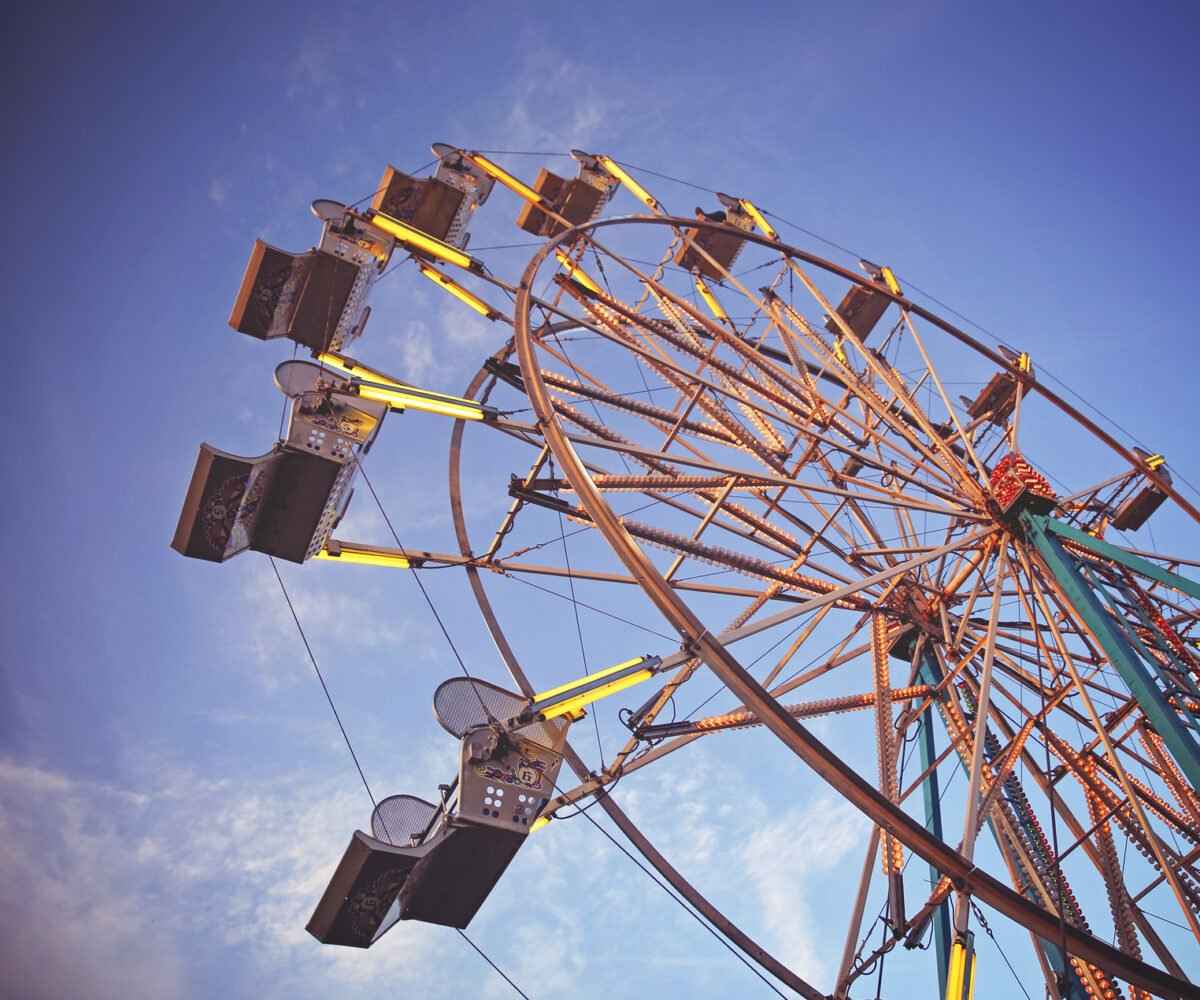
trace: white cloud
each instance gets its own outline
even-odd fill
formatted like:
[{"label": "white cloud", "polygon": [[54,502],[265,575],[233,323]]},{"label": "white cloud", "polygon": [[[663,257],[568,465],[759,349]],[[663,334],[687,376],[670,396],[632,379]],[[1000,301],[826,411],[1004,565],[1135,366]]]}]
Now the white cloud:
[{"label": "white cloud", "polygon": [[220,206],[224,204],[228,195],[228,184],[223,178],[212,178],[209,185],[208,196],[209,200],[214,204]]},{"label": "white cloud", "polygon": [[428,325],[420,320],[409,320],[403,324],[400,333],[389,336],[386,341],[387,346],[397,351],[400,359],[400,370],[394,373],[398,377],[408,382],[419,385],[427,382],[436,367],[433,341]]},{"label": "white cloud", "polygon": [[86,995],[101,1000],[130,996],[129,983],[138,983],[143,995],[170,998],[183,995],[183,974],[179,943],[141,904],[137,893],[131,893],[121,880],[144,854],[141,844],[126,841],[113,816],[129,806],[129,799],[96,786],[87,786],[56,773],[5,762],[0,767],[0,868],[5,874],[0,883],[0,905],[7,917],[5,934],[0,936],[0,966],[12,995],[34,1000]]},{"label": "white cloud", "polygon": [[330,85],[334,80],[334,70],[338,63],[338,57],[346,48],[346,30],[326,20],[319,31],[311,31],[303,35],[299,44],[287,67],[287,96],[293,99],[319,91],[327,96],[331,90]]},{"label": "white cloud", "polygon": [[604,132],[613,132],[612,122],[618,119],[625,104],[616,86],[605,85],[602,68],[587,66],[564,56],[547,46],[538,46],[515,78],[510,110],[505,121],[504,134],[515,148],[561,150],[577,147],[585,149]]},{"label": "white cloud", "polygon": [[484,355],[493,351],[503,340],[497,336],[497,328],[492,322],[466,308],[455,300],[447,299],[442,305],[439,314],[440,327],[446,338],[453,344],[460,347],[470,349],[470,357],[476,364]]},{"label": "white cloud", "polygon": [[[267,783],[206,779],[187,771],[159,766],[143,791],[116,789],[6,760],[0,764],[0,867],[0,904],[8,918],[0,944],[0,964],[13,995],[32,1000],[75,996],[165,999],[214,995],[206,981],[216,967],[244,983],[257,982],[256,997],[324,996],[339,983],[359,984],[383,975],[392,987],[435,983],[447,953],[458,954],[458,943],[424,925],[407,925],[369,955],[316,945],[303,928],[354,826],[365,826],[370,809],[363,791],[297,774]],[[408,777],[418,789],[430,760],[443,756],[423,753]]]},{"label": "white cloud", "polygon": [[776,946],[776,956],[814,983],[832,982],[833,971],[828,952],[821,948],[818,931],[822,918],[813,913],[811,884],[815,876],[834,870],[851,849],[862,842],[867,825],[865,818],[849,804],[825,794],[804,806],[787,809],[777,820],[757,827],[744,842],[739,861],[758,898],[762,920]]},{"label": "white cloud", "polygon": [[[449,930],[404,923],[370,952],[317,946],[303,929],[354,827],[366,827],[370,807],[362,790],[340,779],[287,772],[270,778],[213,777],[158,759],[143,761],[137,788],[117,788],[18,763],[0,760],[0,861],[7,876],[0,888],[0,907],[20,917],[0,944],[0,961],[31,1000],[64,996],[184,998],[214,995],[213,968],[228,976],[238,996],[252,983],[254,996],[294,1000],[386,986],[386,992],[431,997],[477,992],[502,999],[511,990]],[[865,835],[866,824],[850,807],[825,794],[776,812],[729,760],[701,746],[624,780],[616,796],[672,862],[751,934],[811,982],[829,982],[830,929],[815,916],[822,880]],[[554,824],[525,847],[468,932],[516,981],[542,1000],[578,995],[579,984],[621,980],[639,968],[670,981],[737,974],[728,955],[712,951],[698,929],[592,826],[582,819]],[[378,795],[408,791],[429,796],[454,768],[454,741],[437,738],[404,758],[385,779],[372,774]],[[623,916],[609,941],[591,931],[615,912]],[[640,942],[626,952],[617,943],[630,933]]]},{"label": "white cloud", "polygon": [[866,842],[867,820],[853,807],[822,790],[782,811],[747,785],[746,775],[707,746],[682,750],[679,757],[631,778],[616,794],[632,818],[649,835],[660,851],[719,907],[732,916],[741,911],[740,925],[778,958],[811,983],[831,983],[834,971],[829,960],[830,924],[815,916],[810,901],[818,895],[821,878],[834,871],[856,845]]},{"label": "white cloud", "polygon": [[[287,587],[294,609],[311,642],[316,638],[345,650],[381,650],[402,645],[417,654],[426,646],[423,629],[412,621],[384,611],[374,588],[358,586],[352,589],[338,583],[335,574],[354,572],[354,568],[331,567],[318,564],[317,568],[325,573],[305,573],[302,582],[293,582]],[[238,631],[232,640],[249,650],[257,679],[267,690],[308,677],[311,668],[301,648],[291,611],[282,597],[278,581],[269,565],[260,560],[253,563],[242,580],[243,614],[255,627]],[[296,655],[281,656],[279,650],[296,650]],[[279,566],[287,584],[287,567]]]}]

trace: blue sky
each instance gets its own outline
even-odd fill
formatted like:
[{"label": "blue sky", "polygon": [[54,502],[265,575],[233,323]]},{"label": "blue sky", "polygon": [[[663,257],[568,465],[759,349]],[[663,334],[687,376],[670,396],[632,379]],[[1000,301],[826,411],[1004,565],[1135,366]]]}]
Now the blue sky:
[{"label": "blue sky", "polygon": [[[299,251],[317,238],[307,205],[316,196],[352,201],[372,191],[384,165],[421,166],[433,141],[520,152],[588,148],[701,185],[749,195],[776,214],[883,263],[1013,343],[1198,483],[1200,476],[1188,407],[1195,395],[1196,93],[1195,8],[1185,4],[954,5],[612,4],[563,8],[517,5],[212,5],[82,10],[47,5],[6,27],[9,152],[3,164],[12,249],[3,276],[11,344],[4,475],[10,515],[0,522],[6,562],[0,653],[0,906],[20,928],[0,949],[24,996],[289,997],[365,994],[506,996],[507,988],[449,931],[405,925],[365,956],[318,948],[302,928],[350,832],[370,810],[265,562],[250,554],[220,568],[183,560],[167,548],[200,440],[240,454],[262,454],[275,437],[279,403],[269,373],[290,352],[233,334],[224,324],[254,237]],[[822,917],[826,899],[842,900],[857,876],[866,824],[757,736],[707,746],[622,791],[620,797],[694,880],[770,946],[827,982],[841,940]],[[663,988],[702,997],[767,991],[581,820],[525,850],[471,933],[534,997],[623,995]],[[431,690],[456,668],[410,579],[363,570],[284,566],[283,572],[376,791],[429,793],[453,771],[453,747],[429,716]],[[382,284],[360,357],[431,387],[457,393],[500,342],[499,328],[466,320],[405,273]],[[371,468],[406,546],[453,549],[444,482],[448,426],[429,416],[390,420]],[[552,601],[509,590],[494,596],[539,681],[579,667],[573,624]],[[450,570],[426,578],[466,657],[484,677],[504,679],[463,578]],[[479,525],[496,523],[508,485],[479,453],[466,475]],[[593,666],[615,662],[655,640],[584,617]],[[508,201],[481,210],[475,245],[518,241]],[[667,206],[684,215],[709,196],[647,178]],[[351,524],[380,542],[382,523],[358,497]],[[927,987],[931,963],[911,961],[898,982]],[[510,276],[524,263],[519,249],[489,259]],[[980,997],[1011,995],[1011,979],[980,982]],[[506,158],[526,178],[547,159]],[[1052,436],[1037,445],[1046,461],[1062,443]],[[648,604],[635,620],[662,630]]]}]

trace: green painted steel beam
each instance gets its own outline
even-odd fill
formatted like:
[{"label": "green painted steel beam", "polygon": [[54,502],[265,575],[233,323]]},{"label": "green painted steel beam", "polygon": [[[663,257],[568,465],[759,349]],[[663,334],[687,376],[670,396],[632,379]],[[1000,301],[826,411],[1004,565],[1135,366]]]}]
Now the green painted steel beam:
[{"label": "green painted steel beam", "polygon": [[[1200,788],[1200,747],[1153,679],[1127,638],[1113,620],[1085,579],[1074,559],[1064,550],[1058,536],[1077,541],[1074,530],[1044,517],[1023,513],[1020,518],[1028,536],[1070,603],[1078,613],[1124,681],[1193,787]],[[1080,536],[1094,542],[1099,541],[1079,532]]]},{"label": "green painted steel beam", "polygon": [[[922,771],[930,771],[922,784],[926,829],[944,841],[940,803],[941,797],[936,769],[930,770],[937,758],[933,726],[933,709],[932,704],[922,713],[919,736],[919,743]],[[934,912],[934,938],[940,998],[945,998],[951,942],[951,920],[948,901],[943,901]],[[943,677],[935,655],[926,647],[922,653],[917,675],[921,683],[935,686]],[[930,864],[929,873],[931,891],[940,880],[942,873]]]},{"label": "green painted steel beam", "polygon": [[[1160,679],[1165,687],[1169,689],[1173,686],[1178,687],[1178,681],[1165,675],[1162,664],[1149,652],[1139,636],[1131,629],[1121,627],[1122,611],[1107,589],[1086,564],[1080,564],[1078,568],[1085,579],[1100,596],[1111,612],[1110,620],[1117,628],[1143,664],[1148,665]],[[1192,729],[1200,733],[1196,717],[1184,706],[1182,711]],[[1135,602],[1134,612],[1147,628],[1152,624],[1142,615]],[[1181,691],[1181,695],[1193,692]]]},{"label": "green painted steel beam", "polygon": [[1117,562],[1149,578],[1200,600],[1200,584],[1176,573],[1169,571],[1150,561],[1045,515],[1023,514],[1022,521],[1037,524],[1045,530],[1067,539],[1099,555]]},{"label": "green painted steel beam", "polygon": [[[1038,943],[1060,982],[1065,1000],[1090,1000],[1073,968],[1066,961],[1060,948],[1052,942],[1038,937]],[[934,938],[937,954],[940,997],[945,997],[952,924],[948,902],[943,902],[935,912]],[[926,828],[944,841],[940,804],[940,794],[936,771],[932,771],[923,784]],[[932,728],[933,710],[931,705],[923,714],[919,742],[923,770],[928,770],[936,757]],[[917,677],[921,683],[936,686],[945,677],[936,656],[927,647],[923,652],[918,668]],[[1002,844],[1001,834],[990,816],[985,823],[999,848]],[[942,873],[930,865],[931,887],[940,879]]]}]

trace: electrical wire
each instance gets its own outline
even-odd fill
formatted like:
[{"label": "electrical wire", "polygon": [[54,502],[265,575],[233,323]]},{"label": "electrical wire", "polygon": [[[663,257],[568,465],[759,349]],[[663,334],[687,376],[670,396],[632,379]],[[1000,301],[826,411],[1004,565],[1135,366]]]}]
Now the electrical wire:
[{"label": "electrical wire", "polygon": [[[587,815],[587,809],[580,809],[576,814],[583,815],[599,830],[620,850],[682,907],[689,913],[725,947],[744,964],[774,992],[781,997],[785,996],[742,956],[713,928],[698,914],[693,910],[682,900],[635,858],[600,825],[591,816]],[[442,630],[464,673],[469,678],[471,677],[438,612],[417,574],[412,574],[425,598],[430,609]],[[388,527],[392,534],[398,549],[404,554],[405,550],[393,525],[376,492],[360,462],[359,469]],[[527,995],[487,957],[485,953],[464,934],[461,935],[520,995],[528,1000]],[[350,746],[349,738],[342,726],[342,731],[346,739],[348,747]],[[359,766],[359,772],[363,779],[364,785],[366,785],[366,780]],[[555,785],[557,791],[562,795],[562,789]],[[333,706],[332,698],[330,698],[331,709]],[[316,665],[315,657],[313,658],[314,668]],[[355,755],[356,767],[358,762]],[[304,641],[307,649],[307,640]],[[339,726],[342,725],[339,717]],[[299,628],[298,617],[296,621]],[[322,678],[322,685],[324,688],[324,682]],[[370,795],[369,785],[367,791]],[[282,587],[282,578],[280,582]],[[326,693],[328,698],[328,689]],[[351,746],[351,754],[353,750]]]},{"label": "electrical wire", "polygon": [[[1139,438],[1068,385],[1042,364],[1039,369],[1060,387],[1140,447],[1147,447]],[[906,276],[899,275],[907,286],[934,304],[975,328],[997,344],[1004,343],[998,336],[974,320],[925,291]],[[857,260],[862,260],[863,256],[844,246],[773,212],[762,209],[764,215],[800,232],[821,243]],[[715,195],[719,193],[716,189],[697,184],[669,174],[620,160],[615,160],[619,165],[692,189]],[[480,152],[496,155],[565,157],[570,155],[559,152],[539,151],[485,150]],[[1195,493],[1200,494],[1200,490],[1179,472],[1173,469],[1174,474]]]},{"label": "electrical wire", "polygon": [[[578,605],[582,607],[669,642],[678,642],[678,636],[671,636],[624,618],[616,614],[594,606],[579,600]],[[560,599],[570,601],[570,597],[513,574],[507,574],[510,579]]]},{"label": "electrical wire", "polygon": [[[579,612],[579,604],[576,597],[574,580],[567,543],[563,516],[560,511],[558,515],[561,540],[570,592],[570,601],[572,605],[584,678],[590,673],[580,617]],[[591,712],[602,771],[605,766],[604,752],[597,717],[597,712]],[[551,476],[554,476],[553,461],[551,457]]]},{"label": "electrical wire", "polygon": [[[350,752],[373,804],[375,800],[354,750],[303,631],[291,601],[284,587],[284,593],[305,645]],[[416,573],[411,573],[464,674],[469,680],[473,679],[424,585]],[[459,928],[459,935],[525,1000],[530,1000],[527,994],[477,945]],[[398,549],[408,558],[407,553],[390,519],[366,473],[360,458],[358,467],[392,535]],[[486,716],[491,719],[491,714],[478,691],[472,683],[472,687]],[[281,587],[285,586],[272,558],[271,563]]]},{"label": "electrical wire", "polygon": [[971,900],[971,908],[976,917],[1002,958],[1020,989],[1028,1000],[1032,999],[989,925],[986,920],[982,911],[975,902]]},{"label": "electrical wire", "polygon": [[365,789],[372,803],[374,809],[377,805],[376,799],[370,787],[360,762],[327,685],[289,594],[280,574],[273,556],[267,556],[271,566],[315,672]]},{"label": "electrical wire", "polygon": [[477,945],[470,939],[462,929],[456,928],[459,935],[483,958],[486,963],[510,985],[514,991],[526,1000],[531,1000],[528,996],[508,975],[504,973],[488,955]]},{"label": "electrical wire", "polygon": [[[1072,388],[1043,365],[1039,365],[1040,369],[1047,377],[1131,441],[1143,448],[1147,447],[1139,438]],[[961,312],[948,305],[922,289],[906,276],[898,275],[905,285],[942,309],[978,330],[999,346],[1004,343],[997,335]],[[863,255],[834,241],[770,211],[762,209],[764,215],[800,232],[821,243],[857,260],[863,260]],[[622,166],[692,189],[715,195],[719,193],[716,189],[697,184],[669,174],[619,160],[615,160]],[[1196,493],[1200,494],[1200,490],[1174,468],[1175,475]],[[558,154],[507,151],[512,155],[567,155]]]},{"label": "electrical wire", "polygon": [[[474,680],[433,601],[417,573],[412,573],[411,576],[421,593],[430,611],[433,615],[463,674],[470,680]],[[406,560],[410,558],[390,518],[368,476],[360,456],[357,460],[358,468],[395,542],[397,548]],[[487,712],[489,719],[492,713]]]},{"label": "electrical wire", "polygon": [[[583,816],[619,850],[686,912],[688,913],[770,989],[777,995],[786,999],[785,995],[728,942],[722,934],[714,928],[698,913],[652,872],[615,838],[585,810],[581,810],[578,814]],[[556,783],[554,787],[559,794],[563,794],[563,790]]]}]

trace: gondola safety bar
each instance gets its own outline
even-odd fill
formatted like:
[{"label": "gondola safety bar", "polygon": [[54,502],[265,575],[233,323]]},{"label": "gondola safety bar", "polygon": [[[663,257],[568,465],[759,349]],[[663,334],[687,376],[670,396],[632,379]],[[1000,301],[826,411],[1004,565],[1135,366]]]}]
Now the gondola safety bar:
[{"label": "gondola safety bar", "polygon": [[779,237],[778,232],[770,225],[761,211],[748,199],[741,199],[740,204],[742,208],[751,218],[762,233],[770,239],[778,241]]},{"label": "gondola safety bar", "polygon": [[695,288],[714,317],[719,321],[728,321],[728,315],[708,285],[700,275],[695,276]]},{"label": "gondola safety bar", "polygon": [[601,288],[589,275],[575,264],[567,254],[556,250],[555,255],[556,259],[560,264],[576,282],[594,294],[602,294]]},{"label": "gondola safety bar", "polygon": [[332,352],[324,352],[317,355],[317,362],[351,377],[400,388],[406,388],[405,384],[396,379],[347,356]]},{"label": "gondola safety bar", "polygon": [[654,197],[636,181],[610,157],[601,154],[595,157],[604,170],[617,180],[650,210],[661,215],[664,211]]}]

